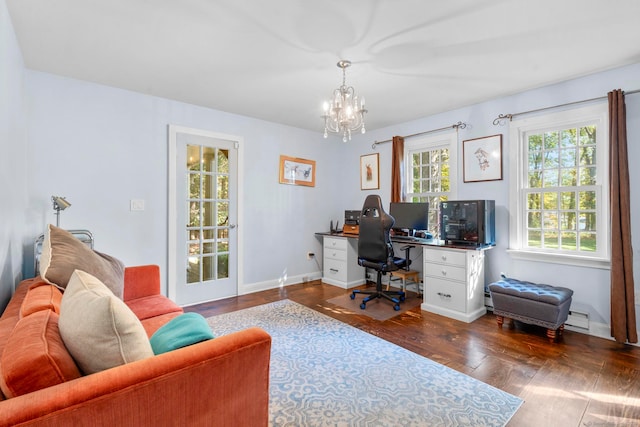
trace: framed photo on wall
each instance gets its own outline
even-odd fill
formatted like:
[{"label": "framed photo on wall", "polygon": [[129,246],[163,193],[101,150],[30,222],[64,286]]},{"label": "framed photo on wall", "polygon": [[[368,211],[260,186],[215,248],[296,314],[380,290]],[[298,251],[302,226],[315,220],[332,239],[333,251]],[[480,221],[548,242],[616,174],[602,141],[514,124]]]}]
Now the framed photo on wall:
[{"label": "framed photo on wall", "polygon": [[375,154],[363,155],[360,158],[360,172],[361,190],[379,189],[379,153],[373,153]]},{"label": "framed photo on wall", "polygon": [[279,183],[314,187],[315,183],[316,161],[298,158],[281,155],[280,157],[279,178]]},{"label": "framed photo on wall", "polygon": [[502,134],[490,136],[463,141],[463,178],[464,182],[478,182],[485,181],[502,180]]}]

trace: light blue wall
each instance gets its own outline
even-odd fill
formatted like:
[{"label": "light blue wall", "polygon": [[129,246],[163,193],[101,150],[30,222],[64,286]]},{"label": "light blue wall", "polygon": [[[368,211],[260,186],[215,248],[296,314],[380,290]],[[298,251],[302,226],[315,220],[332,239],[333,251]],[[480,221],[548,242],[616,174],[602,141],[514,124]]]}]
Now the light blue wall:
[{"label": "light blue wall", "polygon": [[[329,218],[339,218],[344,204],[334,196],[340,178],[340,146],[335,140],[325,141],[320,132],[312,132],[123,90],[34,71],[26,71],[26,84],[29,103],[29,149],[35,165],[28,191],[29,207],[26,213],[29,238],[35,238],[50,223],[55,221],[50,199],[53,194],[67,197],[72,206],[61,213],[61,226],[67,229],[84,228],[93,231],[97,250],[114,255],[128,265],[152,263],[160,265],[163,273],[167,271],[168,142],[167,125],[172,124],[238,136],[245,140],[241,150],[244,167],[240,172],[244,183],[243,206],[245,220],[238,225],[242,228],[244,261],[240,267],[245,281],[239,284],[240,293],[301,281],[303,276],[320,277],[320,261],[305,259],[308,251],[321,254],[320,240],[313,233],[329,229]],[[315,160],[317,171],[315,188],[278,184],[279,158],[281,154]],[[143,199],[147,203],[143,212],[130,212],[130,199]],[[32,271],[32,265],[27,265],[25,273]]]},{"label": "light blue wall", "polygon": [[0,311],[4,307],[11,295],[14,287],[21,278],[22,262],[22,249],[24,223],[23,216],[26,206],[26,201],[28,166],[26,158],[26,103],[24,99],[23,81],[24,63],[14,33],[5,1],[0,1],[0,205]]},{"label": "light blue wall", "polygon": [[[371,142],[390,139],[394,135],[408,135],[432,129],[436,129],[462,121],[468,124],[467,128],[459,131],[458,151],[461,151],[463,140],[503,133],[503,180],[479,183],[463,183],[461,155],[458,159],[458,199],[496,199],[497,247],[487,252],[486,282],[496,281],[502,271],[510,276],[537,282],[566,286],[575,290],[572,308],[589,312],[592,323],[592,334],[608,336],[610,319],[609,270],[539,263],[512,259],[507,252],[509,223],[509,153],[514,142],[509,140],[509,126],[493,126],[492,121],[501,113],[515,113],[604,96],[611,90],[619,88],[629,91],[640,89],[640,63],[614,70],[600,73],[507,97],[467,107],[418,120],[367,133],[363,138],[359,136],[355,144],[349,147],[352,164],[357,161],[357,156],[373,152]],[[640,293],[640,204],[640,169],[636,164],[640,156],[640,93],[626,96],[627,114],[628,148],[630,164],[632,236],[634,251],[634,272],[636,287],[636,295]],[[386,201],[390,199],[390,181],[391,143],[377,146],[381,156],[381,194]],[[351,198],[357,200],[361,198],[360,192],[352,191]],[[375,108],[370,101],[370,109]]]}]

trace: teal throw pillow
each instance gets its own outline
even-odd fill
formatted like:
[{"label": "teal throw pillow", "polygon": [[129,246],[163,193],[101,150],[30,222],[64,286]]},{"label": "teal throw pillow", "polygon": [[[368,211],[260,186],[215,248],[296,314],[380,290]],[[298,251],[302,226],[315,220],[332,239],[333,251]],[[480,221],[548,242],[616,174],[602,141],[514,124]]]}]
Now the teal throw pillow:
[{"label": "teal throw pillow", "polygon": [[197,313],[184,313],[179,316],[174,318],[160,328],[151,336],[150,340],[151,346],[155,355],[167,352],[203,341],[213,339],[214,336],[205,318],[201,315]]}]

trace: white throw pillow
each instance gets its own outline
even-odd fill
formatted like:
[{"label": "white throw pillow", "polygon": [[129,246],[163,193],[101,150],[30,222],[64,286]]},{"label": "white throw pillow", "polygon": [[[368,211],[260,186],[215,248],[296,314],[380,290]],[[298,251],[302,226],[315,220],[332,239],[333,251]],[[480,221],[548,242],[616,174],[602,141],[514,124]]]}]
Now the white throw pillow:
[{"label": "white throw pillow", "polygon": [[90,274],[80,270],[74,270],[62,298],[59,321],[59,330],[65,345],[83,373],[90,374],[138,360],[153,356],[154,354],[143,326],[134,313],[99,280]]}]

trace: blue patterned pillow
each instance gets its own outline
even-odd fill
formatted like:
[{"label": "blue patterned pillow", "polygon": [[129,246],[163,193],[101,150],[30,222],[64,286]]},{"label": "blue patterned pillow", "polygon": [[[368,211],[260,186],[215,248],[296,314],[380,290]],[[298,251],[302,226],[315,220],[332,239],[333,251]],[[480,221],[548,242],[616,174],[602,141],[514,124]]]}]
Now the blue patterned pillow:
[{"label": "blue patterned pillow", "polygon": [[205,318],[201,315],[197,313],[186,313],[174,318],[161,327],[151,336],[150,341],[153,351],[156,355],[194,344],[196,343],[215,338]]}]

